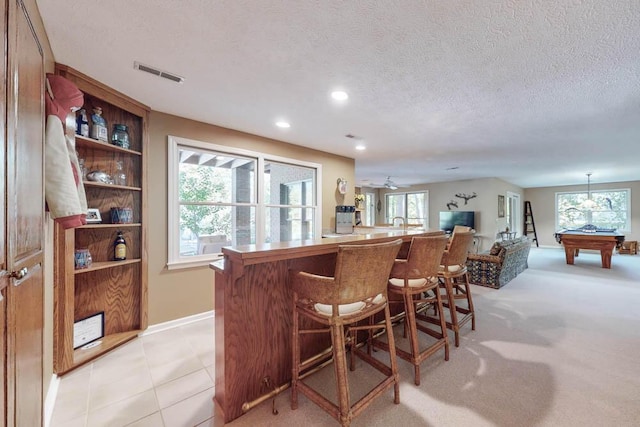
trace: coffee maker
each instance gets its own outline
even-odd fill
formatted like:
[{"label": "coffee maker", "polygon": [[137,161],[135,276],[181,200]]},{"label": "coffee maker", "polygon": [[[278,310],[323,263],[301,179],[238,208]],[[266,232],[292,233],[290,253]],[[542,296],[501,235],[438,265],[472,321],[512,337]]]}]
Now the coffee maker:
[{"label": "coffee maker", "polygon": [[355,206],[342,205],[338,205],[336,208],[336,221],[335,234],[349,234],[353,233],[355,212],[356,210]]}]

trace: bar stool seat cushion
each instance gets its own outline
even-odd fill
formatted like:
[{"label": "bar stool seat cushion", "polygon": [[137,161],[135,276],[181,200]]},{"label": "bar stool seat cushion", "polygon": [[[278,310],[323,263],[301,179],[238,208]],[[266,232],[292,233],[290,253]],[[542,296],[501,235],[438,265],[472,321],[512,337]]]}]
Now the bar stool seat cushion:
[{"label": "bar stool seat cushion", "polygon": [[[434,284],[438,283],[438,277],[431,277],[429,278],[424,278],[408,279],[408,287],[421,287],[427,285],[428,282]],[[389,284],[393,286],[400,287],[404,287],[404,279],[398,278],[389,278]]]},{"label": "bar stool seat cushion", "polygon": [[443,265],[440,265],[440,272],[444,272],[447,271],[451,273],[455,273],[461,270],[463,267],[459,265],[455,264],[456,265],[449,265],[448,267]]},{"label": "bar stool seat cushion", "polygon": [[[376,305],[381,303],[385,301],[383,294],[379,294],[373,298],[363,301],[358,301],[353,303],[345,304],[340,304],[338,307],[339,315],[342,316],[355,313],[360,311],[366,307],[368,303]],[[332,316],[332,305],[328,304],[315,303],[314,306],[315,310],[320,314],[327,316]]]}]

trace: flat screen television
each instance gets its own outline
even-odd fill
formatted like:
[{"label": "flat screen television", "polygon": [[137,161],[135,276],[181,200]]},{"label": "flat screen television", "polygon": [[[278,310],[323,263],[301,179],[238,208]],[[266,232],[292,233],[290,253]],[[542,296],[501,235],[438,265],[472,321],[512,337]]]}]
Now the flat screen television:
[{"label": "flat screen television", "polygon": [[453,231],[453,229],[456,225],[467,226],[475,229],[475,211],[441,211],[439,214],[439,228],[449,234]]}]

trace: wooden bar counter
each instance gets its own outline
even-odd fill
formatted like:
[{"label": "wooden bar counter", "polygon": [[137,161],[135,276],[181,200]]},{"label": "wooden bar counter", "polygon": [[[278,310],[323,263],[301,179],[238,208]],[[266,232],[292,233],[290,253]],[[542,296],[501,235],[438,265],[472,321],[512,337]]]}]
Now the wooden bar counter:
[{"label": "wooden bar counter", "polygon": [[[406,231],[396,231],[311,240],[257,245],[250,245],[222,248],[224,259],[209,265],[215,272],[215,400],[223,414],[224,421],[228,422],[243,414],[243,404],[251,402],[278,387],[289,383],[291,378],[292,292],[288,282],[288,271],[295,269],[328,276],[334,275],[336,254],[340,244],[363,244],[384,242],[400,238],[404,241],[399,256],[406,255],[412,236],[443,234],[440,230],[419,231],[410,229]],[[330,347],[330,334],[318,334],[302,344],[304,360]]]}]

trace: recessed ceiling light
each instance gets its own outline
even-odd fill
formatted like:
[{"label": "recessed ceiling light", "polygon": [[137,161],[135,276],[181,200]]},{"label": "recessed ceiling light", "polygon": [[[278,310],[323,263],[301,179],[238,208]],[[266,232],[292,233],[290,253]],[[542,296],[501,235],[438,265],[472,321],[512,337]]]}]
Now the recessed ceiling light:
[{"label": "recessed ceiling light", "polygon": [[290,123],[283,121],[279,121],[275,123],[276,125],[277,126],[281,128],[290,128]]},{"label": "recessed ceiling light", "polygon": [[332,98],[339,101],[343,101],[348,99],[348,95],[346,92],[342,91],[335,91],[331,93]]},{"label": "recessed ceiling light", "polygon": [[359,144],[355,146],[356,150],[358,150],[362,151],[366,149],[366,146],[362,144]]}]

